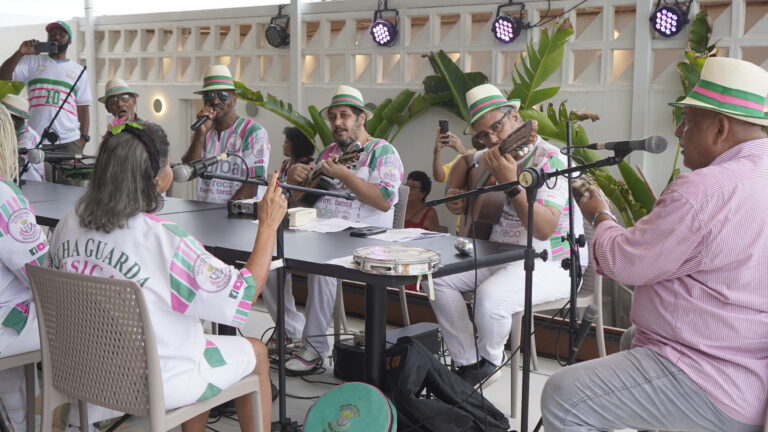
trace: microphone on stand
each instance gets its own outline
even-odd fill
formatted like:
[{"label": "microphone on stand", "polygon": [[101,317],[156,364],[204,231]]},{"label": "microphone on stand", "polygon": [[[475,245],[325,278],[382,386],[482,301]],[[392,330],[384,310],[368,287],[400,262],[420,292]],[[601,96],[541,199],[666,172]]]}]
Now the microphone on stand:
[{"label": "microphone on stand", "polygon": [[173,178],[174,182],[185,182],[198,177],[205,172],[207,168],[216,164],[221,161],[225,160],[229,157],[228,153],[222,153],[205,159],[201,159],[185,164],[179,164],[173,167]]},{"label": "microphone on stand", "polygon": [[195,131],[204,123],[211,118],[207,116],[199,116],[191,126],[191,130]]},{"label": "microphone on stand", "polygon": [[52,163],[76,160],[93,159],[95,156],[71,153],[55,152],[57,153],[48,152],[38,149],[19,149],[19,154],[27,154],[27,161],[32,164],[35,164],[43,162],[50,162]]},{"label": "microphone on stand", "polygon": [[588,305],[583,314],[581,323],[574,338],[572,357],[568,363],[574,363],[576,354],[583,343],[593,322],[598,318],[598,310],[597,305],[593,304]]},{"label": "microphone on stand", "polygon": [[595,143],[582,147],[584,148],[596,150],[602,150],[625,151],[630,152],[636,150],[644,151],[655,154],[661,153],[667,149],[667,140],[661,136],[652,136],[645,139],[639,140],[620,141],[599,143]]}]

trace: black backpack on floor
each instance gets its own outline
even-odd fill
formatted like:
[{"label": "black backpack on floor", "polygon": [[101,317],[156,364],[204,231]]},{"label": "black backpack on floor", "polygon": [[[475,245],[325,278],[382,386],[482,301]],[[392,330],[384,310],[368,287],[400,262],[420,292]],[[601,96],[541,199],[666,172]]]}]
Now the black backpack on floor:
[{"label": "black backpack on floor", "polygon": [[[453,432],[508,431],[509,425],[508,418],[457,375],[447,369],[425,348],[417,341],[410,337],[401,337],[397,343],[386,351],[384,391],[398,410],[398,431],[408,430],[415,432]],[[433,399],[422,399],[415,396],[424,389],[432,393]]]}]

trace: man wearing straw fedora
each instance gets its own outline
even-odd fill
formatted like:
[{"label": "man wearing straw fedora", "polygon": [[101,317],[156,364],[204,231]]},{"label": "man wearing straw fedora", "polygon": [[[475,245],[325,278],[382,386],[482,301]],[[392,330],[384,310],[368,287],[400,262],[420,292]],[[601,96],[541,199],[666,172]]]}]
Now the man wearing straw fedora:
[{"label": "man wearing straw fedora", "polygon": [[[30,149],[35,147],[39,141],[39,135],[25,123],[29,118],[29,104],[26,99],[18,95],[8,94],[1,101],[10,114],[12,119],[16,134],[18,148]],[[44,181],[44,163],[41,162],[36,164],[29,164],[26,169],[21,178],[25,180]],[[26,162],[27,158],[26,154],[20,156]]]},{"label": "man wearing straw fedora", "polygon": [[136,105],[139,94],[132,90],[125,81],[119,78],[115,78],[108,81],[105,85],[105,90],[104,95],[98,98],[99,102],[104,104],[107,111],[113,118],[110,122],[110,126],[116,126],[128,122],[139,122],[141,120],[136,113]]},{"label": "man wearing straw fedora", "polygon": [[[0,66],[0,79],[21,81],[27,83],[30,106],[30,127],[39,134],[43,132],[61,105],[64,104],[52,128],[58,135],[58,144],[64,144],[66,152],[81,153],[90,138],[88,134],[89,126],[89,107],[92,103],[90,88],[88,84],[87,73],[83,75],[73,88],[73,84],[84,67],[66,58],[66,51],[72,41],[72,30],[65,21],[55,21],[44,27],[48,35],[47,41],[57,45],[58,51],[43,55],[36,49],[38,40],[26,40],[20,45],[19,49]],[[73,89],[68,99],[64,103],[65,95]]]},{"label": "man wearing straw fedora", "polygon": [[619,282],[636,286],[630,317],[635,325],[631,349],[563,369],[549,379],[542,394],[542,409],[546,431],[599,431],[617,429],[750,432],[762,431],[768,398],[768,285],[765,281],[768,259],[764,249],[768,241],[768,200],[764,199],[768,184],[768,145],[766,103],[768,92],[768,71],[746,61],[727,58],[709,58],[704,65],[700,80],[683,101],[671,105],[683,107],[683,119],[674,133],[681,141],[685,166],[693,171],[679,175],[666,189],[649,214],[628,230],[620,226],[610,212],[608,204],[592,186],[578,199],[584,215],[597,225],[591,255],[597,271]]},{"label": "man wearing straw fedora", "polygon": [[[229,154],[228,158],[209,168],[212,173],[244,177],[245,170],[249,170],[249,177],[264,177],[269,158],[270,148],[267,132],[262,126],[249,118],[238,116],[235,109],[236,99],[235,88],[232,76],[228,68],[223,65],[212,65],[207,68],[204,76],[202,89],[194,93],[202,95],[203,106],[196,116],[209,118],[194,132],[191,144],[182,159],[184,163],[225,153]],[[253,198],[257,192],[256,185],[220,180],[204,180],[198,178],[196,198],[202,201],[225,203],[231,199]]]},{"label": "man wearing straw fedora", "polygon": [[[354,201],[322,196],[314,206],[319,218],[339,218],[381,227],[393,227],[394,205],[398,199],[398,189],[403,179],[404,168],[398,153],[392,145],[384,140],[370,136],[365,128],[366,121],[372,118],[373,113],[365,107],[362,94],[353,87],[342,85],[337,88],[329,106],[321,110],[321,115],[329,122],[335,141],[320,153],[318,160],[323,174],[335,180],[329,191],[353,193],[358,199]],[[322,360],[329,352],[328,339],[325,335],[332,317],[336,296],[337,279],[309,274],[308,280],[309,294],[306,306],[306,319],[296,309],[289,277],[285,286],[286,335],[292,340],[303,342],[286,363],[286,369],[294,374],[304,374],[312,372],[322,365]],[[274,271],[261,295],[272,317],[276,321],[277,311],[277,285]],[[294,164],[287,173],[288,183],[301,184],[315,167],[303,164]],[[335,162],[335,158],[358,144],[361,150],[355,162],[347,166]],[[273,348],[276,342],[270,341]]]},{"label": "man wearing straw fedora", "polygon": [[[435,299],[431,302],[453,360],[458,365],[457,374],[472,386],[481,382],[490,386],[498,377],[497,368],[503,363],[504,345],[509,336],[514,314],[523,311],[525,271],[523,260],[445,277],[434,280]],[[467,91],[466,100],[470,115],[470,124],[464,132],[472,132],[475,140],[484,145],[486,149],[464,156],[455,163],[448,178],[448,196],[475,187],[467,184],[468,170],[486,168],[500,184],[517,180],[517,174],[528,167],[538,167],[548,171],[566,167],[566,161],[557,148],[537,136],[503,154],[498,145],[524,123],[517,110],[521,102],[516,99],[510,100],[497,88],[490,84],[484,84]],[[564,298],[569,295],[569,274],[561,269],[560,261],[570,256],[570,247],[561,239],[569,230],[567,191],[567,182],[560,181],[539,190],[534,206],[533,245],[537,250],[549,249],[550,260],[537,263],[533,278],[533,303],[537,304]],[[528,204],[525,190],[518,186],[507,191],[501,213],[491,232],[490,241],[525,245],[527,237],[527,220]],[[477,331],[477,338],[462,293],[475,290],[474,320]],[[447,207],[455,214],[463,214],[466,203],[462,200],[448,203]],[[581,215],[577,210],[574,215],[577,235],[583,231]],[[585,254],[581,256],[584,266],[588,258]]]}]

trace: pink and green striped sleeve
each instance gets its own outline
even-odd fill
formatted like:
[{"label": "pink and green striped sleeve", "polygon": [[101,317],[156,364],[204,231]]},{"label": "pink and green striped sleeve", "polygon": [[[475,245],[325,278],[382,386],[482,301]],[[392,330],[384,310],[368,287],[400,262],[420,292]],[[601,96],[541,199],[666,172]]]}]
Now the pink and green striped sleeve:
[{"label": "pink and green striped sleeve", "polygon": [[377,184],[381,193],[390,205],[393,205],[398,199],[397,193],[398,189],[404,178],[404,168],[401,160],[394,146],[384,140],[377,140],[370,147],[370,155],[368,159],[368,166],[370,173],[369,183]]},{"label": "pink and green striped sleeve", "polygon": [[40,266],[44,265],[48,248],[48,243],[44,233],[36,221],[36,217],[28,202],[15,183],[0,178],[0,262],[14,273],[16,277],[24,283],[28,285],[28,279],[25,268],[26,264]]},{"label": "pink and green striped sleeve", "polygon": [[240,327],[244,325],[249,314],[256,290],[255,282],[250,272],[244,269],[239,271],[235,268],[224,263],[206,251],[199,242],[176,225],[169,222],[163,222],[163,227],[179,239],[176,249],[170,263],[169,274],[169,304],[174,311],[219,323]]}]

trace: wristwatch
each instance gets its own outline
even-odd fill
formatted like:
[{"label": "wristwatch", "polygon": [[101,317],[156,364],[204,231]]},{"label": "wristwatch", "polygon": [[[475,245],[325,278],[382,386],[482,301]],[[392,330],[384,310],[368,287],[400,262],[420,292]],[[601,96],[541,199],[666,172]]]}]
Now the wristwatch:
[{"label": "wristwatch", "polygon": [[88,143],[90,140],[90,136],[86,134],[82,134],[80,137],[80,138],[83,142]]},{"label": "wristwatch", "polygon": [[504,192],[507,196],[511,199],[515,197],[521,193],[523,189],[522,187],[518,185]]}]

